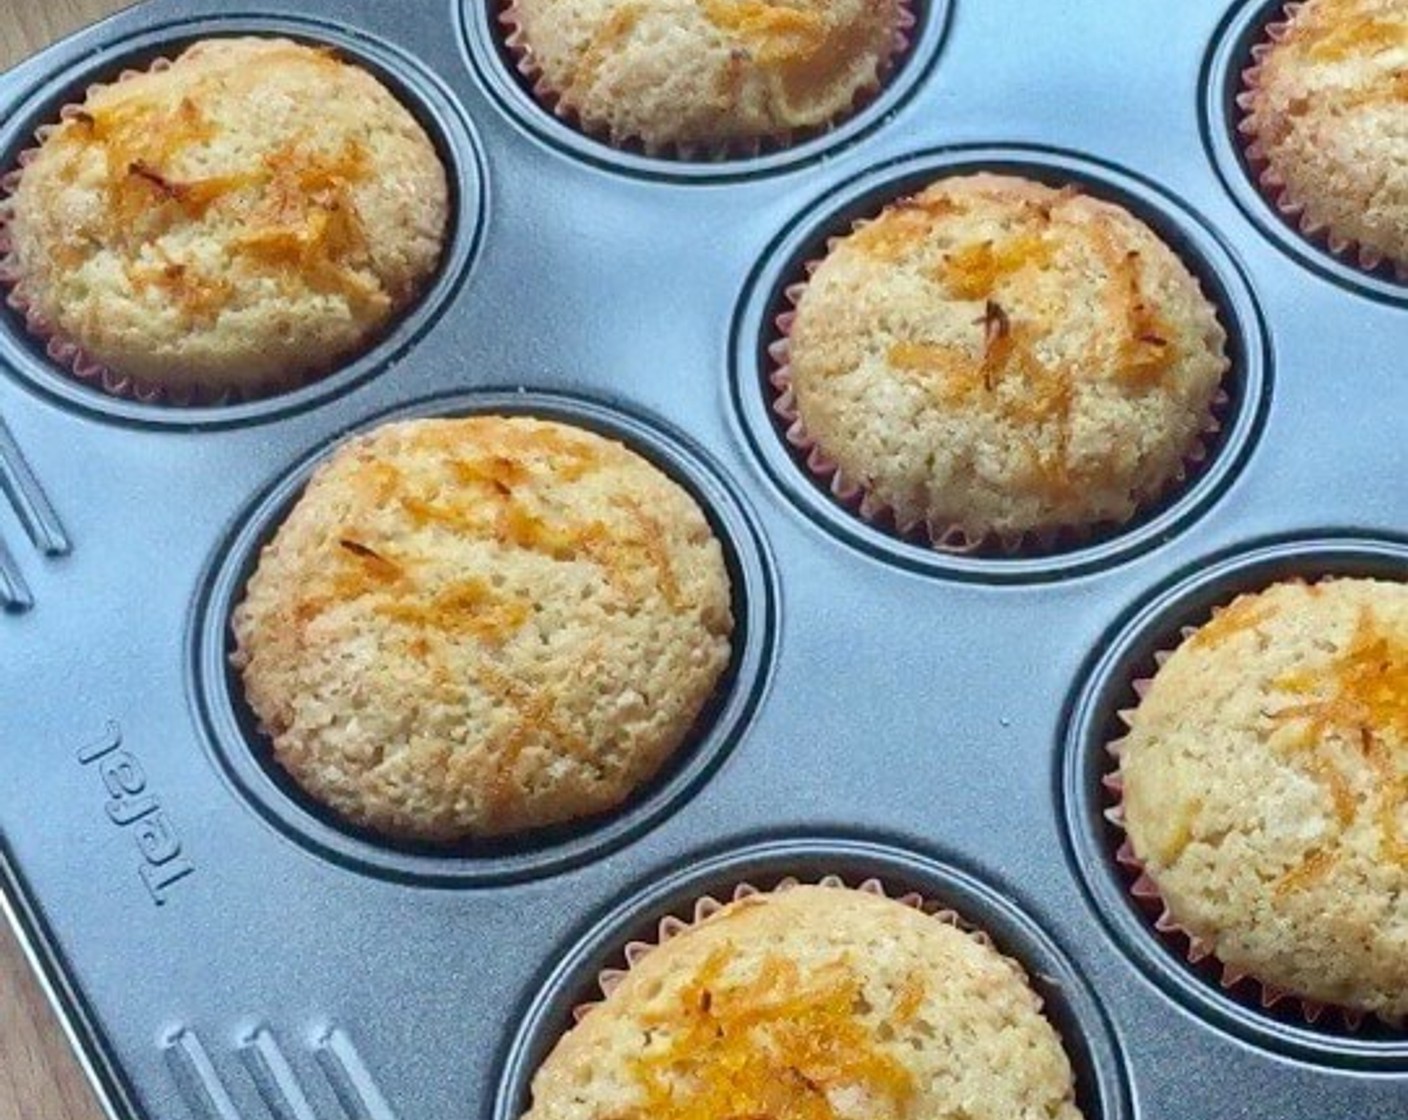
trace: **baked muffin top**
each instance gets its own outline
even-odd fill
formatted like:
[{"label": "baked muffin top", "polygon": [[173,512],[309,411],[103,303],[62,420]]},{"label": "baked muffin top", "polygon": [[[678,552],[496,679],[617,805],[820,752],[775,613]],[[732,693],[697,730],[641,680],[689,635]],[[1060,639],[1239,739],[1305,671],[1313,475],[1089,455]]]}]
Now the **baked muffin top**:
[{"label": "baked muffin top", "polygon": [[1242,130],[1255,139],[1256,153],[1267,161],[1270,186],[1284,187],[1285,201],[1303,206],[1310,227],[1328,227],[1332,239],[1355,241],[1370,255],[1408,262],[1408,9],[1398,0],[1314,0],[1297,6],[1284,34],[1261,55],[1252,89],[1243,99],[1248,115]]},{"label": "baked muffin top", "polygon": [[241,672],[249,704],[272,739],[276,758],[305,790],[355,823],[398,837],[442,841],[506,834],[612,809],[650,778],[683,742],[728,664],[732,623],[729,579],[720,546],[694,499],[647,461],[618,443],[567,425],[519,416],[395,422],[346,443],[320,467],[262,555],[234,617],[235,665]]},{"label": "baked muffin top", "polygon": [[1401,1020],[1408,1012],[1408,631],[1408,584],[1340,578],[1316,584],[1282,583],[1239,597],[1184,642],[1161,668],[1133,714],[1133,728],[1121,748],[1125,820],[1130,840],[1177,922],[1210,945],[1221,961],[1301,996]]},{"label": "baked muffin top", "polygon": [[617,988],[562,1039],[535,1076],[527,1120],[713,1120],[723,1117],[766,1117],[775,1120],[899,1120],[910,1117],[966,1116],[969,1120],[1078,1120],[1070,1062],[1021,970],[986,944],[939,920],[895,901],[856,890],[804,886],[738,901],[664,943],[633,965]]},{"label": "baked muffin top", "polygon": [[410,113],[371,75],[323,50],[279,39],[239,38],[198,41],[169,65],[90,90],[81,107],[48,134],[19,177],[8,225],[21,296],[52,329],[116,374],[170,390],[253,393],[327,370],[369,342],[435,273],[446,232],[449,202],[445,171],[428,137]]},{"label": "baked muffin top", "polygon": [[647,149],[688,148],[720,149],[734,143],[786,137],[792,131],[822,127],[849,113],[859,94],[876,88],[897,47],[897,37],[909,19],[899,0],[516,0],[508,15],[519,31],[513,40],[540,74],[540,86],[576,114],[589,131],[605,130],[616,143],[639,139]]},{"label": "baked muffin top", "polygon": [[1011,176],[979,174],[940,180],[915,196],[901,200],[833,244],[801,293],[788,345],[791,381],[802,426],[847,479],[893,510],[901,526],[927,525],[936,541],[959,529],[973,541],[1125,519],[1181,473],[1186,459],[1199,443],[1228,363],[1217,315],[1182,262],[1151,230],[1117,205]]}]

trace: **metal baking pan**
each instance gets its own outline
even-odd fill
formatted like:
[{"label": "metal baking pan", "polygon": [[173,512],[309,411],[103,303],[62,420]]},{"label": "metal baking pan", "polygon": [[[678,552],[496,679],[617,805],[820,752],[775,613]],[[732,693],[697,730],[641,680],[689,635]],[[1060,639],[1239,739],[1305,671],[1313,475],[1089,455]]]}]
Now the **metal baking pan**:
[{"label": "metal baking pan", "polygon": [[[693,165],[619,152],[576,134],[536,106],[496,46],[493,0],[407,4],[317,0],[225,10],[216,0],[152,0],[65,41],[0,78],[0,167],[84,85],[208,35],[270,31],[327,43],[382,75],[430,128],[456,181],[455,231],[436,286],[392,334],[347,369],[295,394],[219,409],[164,409],[101,397],[51,369],[11,314],[0,320],[0,596],[0,851],[7,905],[114,1116],[174,1120],[516,1120],[533,1068],[623,943],[700,894],[796,875],[876,876],[950,902],[1029,968],[1070,1048],[1087,1117],[1385,1119],[1408,1116],[1408,1037],[1382,1028],[1307,1023],[1187,964],[1130,897],[1101,808],[1102,742],[1151,652],[1234,592],[1284,574],[1408,573],[1408,493],[1402,488],[1408,288],[1345,266],[1288,229],[1252,187],[1228,122],[1238,72],[1272,5],[1192,0],[968,0],[923,4],[914,48],[883,96],[833,133],[759,158]],[[343,827],[299,796],[272,766],[227,669],[228,611],[255,554],[315,461],[341,437],[388,417],[508,409],[564,417],[622,436],[693,490],[725,541],[737,591],[738,653],[705,733],[659,781],[611,818],[520,842],[446,852],[387,844]],[[1120,201],[1165,234],[1200,278],[1231,333],[1230,399],[1211,461],[1180,493],[1125,528],[1058,555],[949,557],[855,520],[801,470],[769,411],[765,349],[786,283],[846,223],[938,173],[980,167],[1014,169]]]}]

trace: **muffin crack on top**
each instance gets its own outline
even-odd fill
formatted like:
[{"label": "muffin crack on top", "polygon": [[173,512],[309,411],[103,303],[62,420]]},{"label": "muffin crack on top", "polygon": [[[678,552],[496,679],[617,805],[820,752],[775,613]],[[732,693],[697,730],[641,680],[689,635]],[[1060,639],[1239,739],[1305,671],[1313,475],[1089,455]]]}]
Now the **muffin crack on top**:
[{"label": "muffin crack on top", "polygon": [[1401,277],[1408,260],[1408,11],[1398,0],[1312,0],[1288,7],[1286,20],[1273,26],[1269,39],[1255,48],[1255,64],[1245,75],[1247,90],[1237,99],[1245,114],[1238,127],[1250,143],[1248,155],[1261,170],[1261,180],[1285,214],[1297,218],[1304,233],[1326,236],[1334,252],[1356,251],[1360,264],[1369,269],[1391,261]]},{"label": "muffin crack on top", "polygon": [[901,199],[833,243],[795,295],[777,381],[785,392],[779,410],[800,424],[799,439],[836,467],[841,483],[832,489],[859,488],[864,510],[888,509],[903,532],[922,526],[936,543],[999,540],[1011,549],[1030,538],[1124,521],[1183,477],[1187,465],[1203,454],[1226,370],[1225,332],[1194,278],[1169,247],[1122,208],[1080,193],[1010,176],[979,174],[942,179],[913,197]]},{"label": "muffin crack on top", "polygon": [[950,922],[875,893],[833,886],[794,886],[743,898],[696,922],[636,959],[603,1002],[590,1007],[537,1070],[526,1120],[874,1120],[960,1116],[973,1120],[1079,1120],[1069,1059],[1020,967],[995,951],[983,936],[965,933]]},{"label": "muffin crack on top", "polygon": [[90,90],[81,105],[66,107],[61,124],[42,129],[40,147],[27,154],[3,216],[9,248],[5,269],[33,327],[103,368],[108,386],[127,384],[176,397],[251,396],[328,371],[371,341],[421,291],[438,265],[448,221],[449,185],[435,148],[415,119],[373,76],[324,48],[254,37],[200,41],[172,61]]},{"label": "muffin crack on top", "polygon": [[502,16],[510,31],[508,43],[541,96],[560,111],[574,114],[588,132],[604,132],[614,143],[641,142],[650,152],[703,150],[723,155],[734,146],[787,141],[793,132],[822,128],[848,114],[862,97],[875,92],[903,47],[913,19],[904,0],[597,0],[513,0]]},{"label": "muffin crack on top", "polygon": [[1271,991],[1295,994],[1312,1005],[1331,1004],[1401,1023],[1408,1014],[1408,586],[1365,579],[1337,579],[1313,584],[1286,582],[1236,599],[1186,639],[1159,669],[1131,717],[1131,733],[1118,744],[1123,820],[1135,853],[1175,923],[1237,973],[1251,975]]},{"label": "muffin crack on top", "polygon": [[568,425],[525,418],[473,417],[391,424],[346,444],[320,468],[262,556],[234,617],[235,666],[278,760],[306,790],[353,822],[402,838],[452,841],[517,832],[589,816],[615,807],[656,774],[686,739],[729,664],[732,628],[731,589],[721,547],[695,500],[648,462],[614,441]]}]

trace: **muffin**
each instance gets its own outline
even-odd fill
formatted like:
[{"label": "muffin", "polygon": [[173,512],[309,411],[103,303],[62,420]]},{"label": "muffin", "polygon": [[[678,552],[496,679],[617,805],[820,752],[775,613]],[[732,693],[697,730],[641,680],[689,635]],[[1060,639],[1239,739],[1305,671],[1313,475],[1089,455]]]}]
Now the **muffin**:
[{"label": "muffin", "polygon": [[97,87],[27,154],[4,218],[9,250],[4,270],[34,330],[52,338],[50,350],[115,388],[176,399],[252,396],[324,373],[369,344],[416,296],[437,269],[446,232],[449,203],[446,174],[432,143],[411,114],[370,74],[319,49],[279,39],[239,38],[199,41],[168,65]]},{"label": "muffin", "polygon": [[1371,1013],[1400,1024],[1408,1014],[1408,720],[1408,585],[1363,579],[1340,579],[1311,585],[1289,582],[1241,596],[1183,642],[1157,673],[1132,715],[1131,732],[1118,746],[1125,827],[1135,853],[1176,925],[1207,948],[1232,972],[1252,976],[1273,994],[1287,992],[1311,1002]]},{"label": "muffin", "polygon": [[1361,264],[1371,269],[1387,258],[1400,266],[1408,262],[1408,9],[1398,0],[1313,0],[1287,7],[1287,19],[1256,52],[1257,64],[1245,75],[1249,89],[1239,101],[1246,114],[1240,129],[1252,143],[1248,155],[1262,169],[1262,182],[1286,215],[1298,218],[1303,232],[1326,235],[1336,253],[1356,246]]},{"label": "muffin", "polygon": [[1016,177],[978,174],[940,180],[915,196],[900,200],[834,243],[794,298],[796,315],[782,321],[789,337],[774,353],[784,365],[773,380],[784,392],[778,411],[797,423],[791,439],[813,450],[812,467],[834,472],[833,490],[862,494],[865,517],[888,511],[902,532],[923,529],[936,544],[965,548],[999,540],[1010,552],[1026,541],[1123,521],[1182,478],[1187,462],[1200,457],[1227,360],[1217,315],[1182,262],[1151,230],[1117,205]]},{"label": "muffin", "polygon": [[561,114],[573,116],[590,133],[603,134],[616,144],[637,141],[649,151],[704,149],[717,155],[736,147],[755,148],[764,141],[785,141],[793,132],[820,129],[847,115],[859,100],[877,90],[895,55],[907,45],[906,31],[914,23],[905,0],[790,0],[771,4],[755,0],[516,0],[502,16],[521,69],[535,80],[535,91]]},{"label": "muffin", "polygon": [[242,675],[245,695],[279,762],[305,791],[349,821],[395,838],[449,842],[521,832],[610,810],[655,775],[687,738],[730,661],[730,582],[720,546],[694,499],[647,461],[614,441],[564,424],[519,417],[479,416],[389,424],[343,445],[320,467],[262,555],[233,617],[234,666]]},{"label": "muffin", "polygon": [[671,938],[635,962],[618,985],[561,1040],[534,1077],[528,1120],[677,1120],[730,1117],[802,1117],[820,1120],[877,1120],[961,1116],[971,1120],[1078,1120],[1070,1061],[1020,968],[980,939],[902,903],[858,890],[798,885],[784,892],[746,897]]}]

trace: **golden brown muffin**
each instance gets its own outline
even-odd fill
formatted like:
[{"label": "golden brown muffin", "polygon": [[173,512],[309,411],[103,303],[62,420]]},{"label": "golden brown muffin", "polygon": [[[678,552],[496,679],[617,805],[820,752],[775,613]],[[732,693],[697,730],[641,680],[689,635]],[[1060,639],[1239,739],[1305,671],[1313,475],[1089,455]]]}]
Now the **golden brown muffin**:
[{"label": "golden brown muffin", "polygon": [[168,66],[91,90],[79,110],[48,135],[19,178],[8,225],[19,298],[53,331],[116,375],[180,395],[249,395],[326,371],[367,344],[414,298],[437,268],[448,221],[446,173],[431,142],[409,112],[370,74],[323,51],[276,38],[202,40]]},{"label": "golden brown muffin", "polygon": [[272,739],[275,757],[307,792],[355,823],[398,837],[444,841],[504,834],[584,817],[615,807],[652,776],[684,741],[730,660],[730,583],[719,544],[694,500],[647,461],[614,441],[557,422],[483,416],[392,423],[346,444],[321,466],[263,554],[234,615],[235,655],[251,707]]},{"label": "golden brown muffin", "polygon": [[1132,731],[1120,748],[1125,823],[1132,845],[1176,921],[1233,969],[1310,1000],[1366,1011],[1396,1022],[1408,1015],[1408,633],[1408,585],[1344,578],[1319,584],[1283,583],[1238,598],[1183,643],[1159,671],[1133,715]]},{"label": "golden brown muffin", "polygon": [[772,4],[753,0],[516,0],[506,17],[517,28],[510,42],[538,77],[539,88],[577,116],[588,131],[606,131],[615,143],[639,139],[649,151],[671,148],[719,150],[732,144],[784,138],[793,131],[820,128],[848,114],[860,94],[877,89],[911,19],[900,0],[784,0]]},{"label": "golden brown muffin", "polygon": [[1250,77],[1251,90],[1241,100],[1248,113],[1241,130],[1253,140],[1252,158],[1266,161],[1265,184],[1278,195],[1283,208],[1303,211],[1301,223],[1309,231],[1326,230],[1337,252],[1348,241],[1360,246],[1362,263],[1371,268],[1384,257],[1408,263],[1408,8],[1399,0],[1312,0],[1296,8],[1284,33],[1266,48]]},{"label": "golden brown muffin", "polygon": [[901,1120],[960,1116],[970,1120],[1079,1120],[1069,1059],[1020,968],[977,938],[898,902],[857,890],[801,886],[734,903],[657,947],[631,967],[622,983],[558,1043],[534,1078],[532,1106],[523,1120],[718,1120],[725,1117],[765,1117],[789,1120]]},{"label": "golden brown muffin", "polygon": [[832,246],[801,293],[787,348],[795,409],[808,437],[870,501],[892,510],[900,527],[927,526],[933,539],[1001,537],[1005,542],[1070,527],[1122,521],[1181,476],[1186,459],[1198,448],[1228,363],[1216,313],[1177,256],[1147,227],[1116,205],[1015,177],[980,174],[946,179],[889,207]]}]

